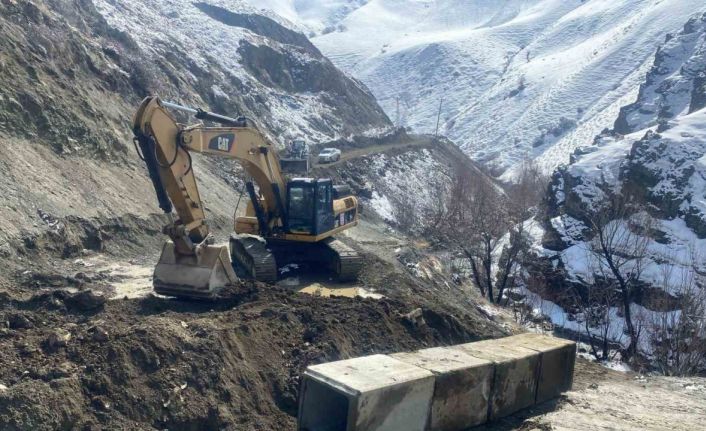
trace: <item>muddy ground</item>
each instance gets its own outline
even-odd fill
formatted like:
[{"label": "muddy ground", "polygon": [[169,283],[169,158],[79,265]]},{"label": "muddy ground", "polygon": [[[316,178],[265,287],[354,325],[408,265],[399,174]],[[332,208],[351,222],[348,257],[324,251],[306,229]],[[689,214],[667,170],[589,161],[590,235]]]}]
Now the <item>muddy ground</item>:
[{"label": "muddy ground", "polygon": [[[319,297],[298,293],[302,284],[268,285],[248,283],[221,302],[189,302],[150,295],[149,274],[154,255],[127,260],[136,250],[118,238],[106,241],[103,252],[84,251],[82,257],[61,258],[43,248],[26,252],[25,258],[52,263],[51,267],[37,264],[29,274],[15,272],[0,290],[0,430],[135,430],[158,429],[181,430],[295,430],[299,376],[307,365],[374,353],[394,352],[501,336],[515,329],[501,311],[448,301],[454,294],[441,273],[437,285],[420,276],[435,268],[433,256],[425,255],[423,248],[401,254],[395,251],[408,246],[404,237],[389,231],[385,242],[378,242],[381,226],[366,221],[355,237],[368,262],[358,285],[384,295],[382,299]],[[706,386],[703,380],[647,377],[609,370],[593,363],[578,360],[573,391],[557,399],[486,426],[482,430],[699,429],[706,418]],[[410,259],[410,253],[420,259],[413,275],[395,261]],[[409,312],[418,308],[422,316],[410,317]],[[323,279],[320,284],[336,287]]]},{"label": "muddy ground", "polygon": [[0,330],[0,382],[9,388],[0,393],[0,423],[3,429],[143,429],[147,427],[175,430],[210,429],[294,429],[299,374],[307,365],[365,354],[397,351],[473,340],[486,331],[471,321],[462,322],[434,308],[423,308],[427,325],[418,325],[403,317],[415,305],[391,299],[319,298],[272,286],[252,284],[235,298],[215,304],[186,302],[155,297],[110,301],[96,310],[83,310],[71,301],[72,295],[60,289],[39,293],[27,301],[8,301],[0,312],[9,326]]},{"label": "muddy ground", "polygon": [[[393,299],[323,298],[300,294],[281,287],[253,284],[231,299],[217,304],[187,302],[154,297],[110,301],[92,310],[72,299],[76,296],[63,290],[42,291],[25,301],[6,301],[0,314],[6,325],[0,332],[0,430],[43,430],[154,429],[187,430],[227,429],[236,430],[294,430],[299,376],[306,365],[367,354],[390,352],[469,341],[492,333],[486,322],[457,319],[436,308],[423,307],[424,325],[403,316],[416,304]],[[578,360],[573,391],[559,398],[478,430],[698,429],[706,418],[706,387],[702,380],[647,377],[612,371],[593,363]]]},{"label": "muddy ground", "polygon": [[[366,222],[359,238],[344,238],[363,252],[367,263],[358,283],[351,286],[339,286],[325,278],[270,285],[246,283],[228,298],[217,302],[190,302],[151,295],[149,277],[163,238],[158,231],[161,217],[143,220],[56,220],[64,227],[24,238],[0,273],[0,415],[0,430],[146,429],[193,430],[218,429],[245,430],[287,430],[295,428],[299,375],[307,365],[364,355],[459,343],[508,334],[513,328],[505,322],[489,320],[482,308],[473,307],[468,296],[458,294],[468,287],[455,283],[443,273],[430,274],[439,262],[419,251],[413,252],[403,237],[386,231],[384,226]],[[297,292],[306,284],[332,287],[356,287],[382,295],[382,299],[319,297]],[[407,265],[412,257],[418,260],[416,266]]]},{"label": "muddy ground", "polygon": [[[58,227],[20,240],[0,271],[0,430],[135,430],[158,429],[181,430],[295,430],[299,376],[307,365],[375,353],[388,353],[497,337],[519,330],[507,312],[485,303],[467,283],[456,283],[445,270],[444,256],[435,255],[423,241],[411,239],[370,217],[342,238],[365,255],[366,263],[358,283],[342,286],[325,278],[294,276],[274,286],[248,282],[226,299],[211,303],[183,301],[151,295],[150,276],[163,237],[159,231],[162,217],[134,218],[103,220],[63,219],[50,222]],[[482,430],[697,429],[706,421],[706,381],[702,379],[678,379],[619,373],[579,359],[576,370],[574,390],[558,399],[478,429]],[[360,288],[384,298],[319,297],[298,293],[305,286]]]}]

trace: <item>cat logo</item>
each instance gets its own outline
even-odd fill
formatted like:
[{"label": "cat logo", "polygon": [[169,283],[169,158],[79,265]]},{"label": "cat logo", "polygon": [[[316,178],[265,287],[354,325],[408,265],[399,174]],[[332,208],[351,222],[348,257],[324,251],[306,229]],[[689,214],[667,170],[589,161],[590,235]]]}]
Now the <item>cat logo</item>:
[{"label": "cat logo", "polygon": [[235,138],[234,134],[222,134],[224,135],[219,135],[211,139],[209,143],[209,149],[214,150],[225,152],[230,152],[233,144],[234,144]]},{"label": "cat logo", "polygon": [[219,150],[224,151],[228,151],[229,147],[230,141],[227,137],[219,137],[217,138],[218,140],[217,145]]}]

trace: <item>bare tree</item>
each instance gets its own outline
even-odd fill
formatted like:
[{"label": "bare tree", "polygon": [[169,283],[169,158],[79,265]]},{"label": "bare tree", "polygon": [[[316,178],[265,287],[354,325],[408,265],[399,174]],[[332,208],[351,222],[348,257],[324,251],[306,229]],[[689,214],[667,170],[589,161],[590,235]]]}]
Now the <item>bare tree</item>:
[{"label": "bare tree", "polygon": [[[661,274],[660,287],[676,296],[676,301],[663,300],[672,304],[654,304],[662,311],[650,313],[647,323],[650,336],[649,340],[655,365],[664,375],[691,375],[706,371],[706,290],[703,286],[704,277],[700,274],[697,266],[700,262],[693,245],[690,249],[686,268],[673,265],[661,265]],[[678,261],[675,256],[670,256],[670,261]]]},{"label": "bare tree", "polygon": [[501,302],[506,289],[515,283],[517,272],[528,245],[522,217],[527,210],[518,210],[502,189],[489,180],[468,170],[458,170],[451,187],[448,200],[445,205],[446,215],[441,225],[441,230],[457,245],[469,262],[473,281],[483,295],[495,304]]},{"label": "bare tree", "polygon": [[431,200],[430,204],[421,210],[422,215],[424,222],[423,228],[426,235],[436,230],[443,222],[447,215],[447,208],[449,197],[449,188],[450,178],[445,175],[443,176],[432,176],[430,183],[431,188],[436,191]]},{"label": "bare tree", "polygon": [[591,353],[597,360],[604,361],[614,359],[615,354],[611,355],[611,351],[616,352],[616,347],[620,346],[623,336],[623,328],[619,320],[613,314],[614,307],[620,303],[620,291],[617,287],[615,281],[607,275],[605,266],[593,259],[589,250],[587,258],[589,270],[594,274],[595,282],[584,286],[579,290],[576,286],[572,290],[574,307],[578,310],[577,321],[582,324],[584,337],[591,349]]},{"label": "bare tree", "polygon": [[549,179],[542,171],[538,165],[532,160],[525,160],[521,163],[516,180],[506,187],[508,198],[517,219],[526,220],[537,207],[542,200],[545,194]]},{"label": "bare tree", "polygon": [[460,247],[470,263],[473,280],[483,295],[488,297],[491,302],[495,302],[493,268],[494,256],[508,227],[507,215],[501,201],[499,193],[492,184],[484,179],[474,179],[469,171],[463,171],[458,174],[452,187],[451,198],[449,205],[449,214],[446,220],[449,231]]},{"label": "bare tree", "polygon": [[526,159],[522,164],[518,174],[517,181],[506,186],[506,198],[503,202],[507,209],[508,225],[507,241],[500,255],[498,264],[497,303],[502,300],[505,288],[516,284],[516,279],[524,265],[530,245],[525,228],[525,223],[535,215],[540,202],[542,201],[548,180],[536,163]]},{"label": "bare tree", "polygon": [[617,196],[601,209],[591,214],[588,218],[593,237],[588,244],[588,250],[597,263],[598,273],[605,276],[603,280],[605,287],[616,291],[618,300],[621,306],[626,328],[630,341],[625,353],[625,359],[630,359],[635,355],[639,343],[640,329],[635,323],[632,314],[631,306],[642,287],[641,276],[647,259],[647,250],[650,240],[649,234],[653,229],[653,220],[640,206],[629,201],[621,196]]}]

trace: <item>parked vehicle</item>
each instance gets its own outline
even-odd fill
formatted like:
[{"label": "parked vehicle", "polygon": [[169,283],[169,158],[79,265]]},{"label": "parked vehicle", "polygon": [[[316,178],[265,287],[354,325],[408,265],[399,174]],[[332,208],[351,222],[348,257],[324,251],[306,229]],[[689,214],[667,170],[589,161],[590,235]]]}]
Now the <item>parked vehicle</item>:
[{"label": "parked vehicle", "polygon": [[325,148],[319,153],[318,157],[319,163],[330,163],[335,162],[340,160],[341,156],[341,150],[334,148]]}]

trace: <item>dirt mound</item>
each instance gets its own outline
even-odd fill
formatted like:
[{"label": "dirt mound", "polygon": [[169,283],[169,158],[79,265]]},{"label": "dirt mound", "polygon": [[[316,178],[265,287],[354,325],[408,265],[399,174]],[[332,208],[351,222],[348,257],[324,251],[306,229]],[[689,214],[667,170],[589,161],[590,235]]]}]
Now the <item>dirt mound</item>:
[{"label": "dirt mound", "polygon": [[152,297],[108,302],[103,308],[85,311],[69,306],[74,295],[58,290],[43,292],[26,301],[9,301],[0,311],[0,378],[0,383],[8,388],[0,390],[0,429],[97,429],[108,424],[112,427],[185,430],[204,429],[265,430],[294,429],[300,373],[307,365],[365,354],[406,350],[427,346],[463,342],[499,334],[497,327],[487,325],[483,334],[471,325],[471,316],[452,317],[443,307],[422,307],[417,320],[409,317],[415,306],[396,299],[321,298],[295,293],[287,289],[257,284],[248,287],[240,297],[217,303],[193,303]]}]

